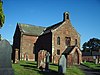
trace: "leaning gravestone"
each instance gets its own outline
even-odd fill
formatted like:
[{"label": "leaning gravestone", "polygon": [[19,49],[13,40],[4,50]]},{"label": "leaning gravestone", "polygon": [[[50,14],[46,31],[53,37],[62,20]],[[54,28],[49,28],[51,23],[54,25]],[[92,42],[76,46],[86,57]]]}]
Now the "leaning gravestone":
[{"label": "leaning gravestone", "polygon": [[64,55],[61,55],[60,60],[59,58],[58,70],[59,73],[66,73],[66,59]]},{"label": "leaning gravestone", "polygon": [[10,44],[7,40],[4,40],[0,41],[0,75],[14,75],[14,72],[12,68],[11,59],[12,48]]}]

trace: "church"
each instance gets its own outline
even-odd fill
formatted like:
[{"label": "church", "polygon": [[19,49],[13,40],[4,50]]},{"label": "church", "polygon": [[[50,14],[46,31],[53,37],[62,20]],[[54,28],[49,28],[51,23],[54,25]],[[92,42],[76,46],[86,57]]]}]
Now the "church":
[{"label": "church", "polygon": [[82,61],[82,54],[80,50],[80,35],[75,29],[72,25],[70,19],[69,12],[65,12],[63,15],[63,20],[60,22],[56,24],[52,25],[48,27],[35,26],[33,25],[17,23],[17,24],[14,36],[13,45],[13,60],[23,60],[36,61],[40,58],[38,56],[40,51],[42,51],[43,55],[45,55],[46,51],[50,53],[50,61],[53,63],[58,64],[59,59],[62,54],[64,54],[67,60],[67,62],[68,66],[80,64]]}]

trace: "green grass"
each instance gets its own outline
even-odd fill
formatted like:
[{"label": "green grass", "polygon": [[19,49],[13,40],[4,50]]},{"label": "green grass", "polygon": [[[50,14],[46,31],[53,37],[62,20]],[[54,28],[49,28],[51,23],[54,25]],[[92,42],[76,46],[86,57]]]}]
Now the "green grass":
[{"label": "green grass", "polygon": [[15,75],[41,75],[38,73],[39,69],[37,67],[36,69],[36,64],[35,66],[36,62],[32,63],[34,62],[28,62],[22,61],[18,64],[14,64],[12,65],[14,70]]},{"label": "green grass", "polygon": [[[36,62],[22,61],[20,61],[19,64],[12,64],[14,71],[15,75],[60,75],[58,72],[58,66],[54,64],[50,63],[50,72],[44,72],[37,68],[37,66]],[[84,75],[83,72],[76,66],[71,67],[66,69],[67,73],[64,75]]]},{"label": "green grass", "polygon": [[92,69],[99,70],[100,70],[100,64],[96,64],[92,62],[85,62],[82,64]]},{"label": "green grass", "polygon": [[82,71],[76,66],[74,66],[69,68],[68,67],[66,75],[86,75],[82,72],[84,71]]}]

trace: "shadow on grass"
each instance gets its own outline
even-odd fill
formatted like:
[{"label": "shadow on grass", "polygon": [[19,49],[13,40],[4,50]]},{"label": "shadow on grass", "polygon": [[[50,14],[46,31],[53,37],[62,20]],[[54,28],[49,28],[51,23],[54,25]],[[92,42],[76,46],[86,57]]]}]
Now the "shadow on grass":
[{"label": "shadow on grass", "polygon": [[58,72],[53,70],[49,70],[48,72],[44,71],[39,71],[40,74],[45,75],[63,75],[65,74],[59,73]]},{"label": "shadow on grass", "polygon": [[100,65],[98,66],[95,67],[100,67]]},{"label": "shadow on grass", "polygon": [[37,68],[37,66],[27,65],[20,64],[22,65],[19,66],[22,66],[27,69],[32,69]]},{"label": "shadow on grass", "polygon": [[[88,75],[92,74],[95,75],[100,75],[100,69],[94,69],[87,66],[83,64],[79,65],[81,66],[80,70],[81,68],[85,73],[87,75],[88,73]],[[90,73],[90,74],[89,74],[89,73]]]},{"label": "shadow on grass", "polygon": [[55,66],[59,66],[56,64],[50,63],[50,65]]},{"label": "shadow on grass", "polygon": [[[43,75],[65,75],[57,72],[57,71],[49,69],[48,73],[47,71],[44,71],[37,68],[37,64],[36,63],[32,63],[26,62],[26,64],[20,64],[20,66],[22,66],[26,69],[37,71],[39,73]],[[49,65],[57,66],[58,65],[52,64]]]},{"label": "shadow on grass", "polygon": [[37,63],[27,62],[26,63],[26,64],[35,65],[37,65]]}]

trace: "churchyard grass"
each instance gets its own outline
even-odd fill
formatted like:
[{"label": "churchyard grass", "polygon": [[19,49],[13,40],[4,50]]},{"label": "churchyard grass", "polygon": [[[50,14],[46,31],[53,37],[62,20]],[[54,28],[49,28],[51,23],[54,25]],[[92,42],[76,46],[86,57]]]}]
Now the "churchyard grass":
[{"label": "churchyard grass", "polygon": [[100,70],[100,64],[96,64],[92,62],[85,62],[82,64],[92,69],[99,70]]},{"label": "churchyard grass", "polygon": [[66,75],[85,75],[83,71],[81,70],[76,66],[73,66],[69,68],[68,67]]},{"label": "churchyard grass", "polygon": [[[61,75],[57,73],[59,72],[57,72],[58,70],[58,65],[57,65],[50,63],[49,69],[50,67],[50,72],[44,72],[38,69],[36,64],[38,64],[36,62],[22,61],[21,61],[17,64],[12,64],[14,71],[15,75]],[[72,66],[74,67],[67,68],[67,73],[64,75],[84,75],[82,71],[80,69],[79,70],[77,66]]]},{"label": "churchyard grass", "polygon": [[36,64],[35,66],[36,62],[29,62],[25,61],[21,61],[17,64],[12,64],[12,66],[14,70],[15,75],[40,75],[37,70],[38,70],[40,69],[36,68]]}]

